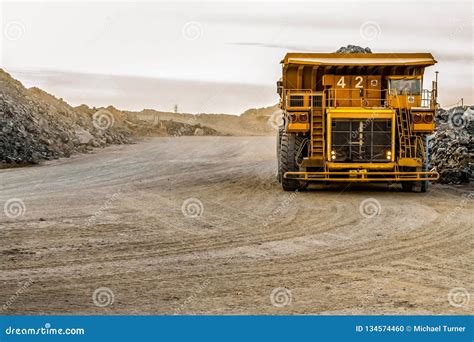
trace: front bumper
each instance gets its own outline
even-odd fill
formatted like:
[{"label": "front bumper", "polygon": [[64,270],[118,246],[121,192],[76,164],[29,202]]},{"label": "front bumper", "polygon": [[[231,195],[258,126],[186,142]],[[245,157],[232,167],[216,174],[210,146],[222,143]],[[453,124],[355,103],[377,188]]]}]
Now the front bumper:
[{"label": "front bumper", "polygon": [[357,170],[351,171],[335,171],[313,172],[287,172],[283,175],[285,179],[297,180],[311,182],[397,182],[420,181],[434,181],[438,180],[440,176],[438,172],[429,171],[425,172],[410,172],[388,171],[377,171]]}]

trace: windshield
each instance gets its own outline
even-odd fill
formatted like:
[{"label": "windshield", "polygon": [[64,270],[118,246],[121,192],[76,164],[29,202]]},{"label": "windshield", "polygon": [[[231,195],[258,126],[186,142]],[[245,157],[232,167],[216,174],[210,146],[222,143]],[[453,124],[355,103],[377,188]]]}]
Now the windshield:
[{"label": "windshield", "polygon": [[411,95],[421,95],[421,80],[417,79],[390,79],[389,84],[390,94],[395,95],[402,95],[406,94]]}]

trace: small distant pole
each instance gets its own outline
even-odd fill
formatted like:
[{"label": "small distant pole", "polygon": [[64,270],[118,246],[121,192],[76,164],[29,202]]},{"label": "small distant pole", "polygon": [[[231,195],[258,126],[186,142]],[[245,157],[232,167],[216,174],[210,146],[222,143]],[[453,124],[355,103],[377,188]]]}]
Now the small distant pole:
[{"label": "small distant pole", "polygon": [[174,106],[174,112],[175,114],[178,113],[178,106],[176,103]]},{"label": "small distant pole", "polygon": [[461,98],[461,107],[464,107],[463,102],[463,98]]}]

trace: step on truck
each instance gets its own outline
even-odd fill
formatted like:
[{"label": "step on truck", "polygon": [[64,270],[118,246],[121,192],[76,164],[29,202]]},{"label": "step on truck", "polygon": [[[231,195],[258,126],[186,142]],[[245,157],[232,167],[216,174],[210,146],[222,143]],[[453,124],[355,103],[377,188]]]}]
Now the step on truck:
[{"label": "step on truck", "polygon": [[436,61],[430,53],[287,53],[282,62],[282,77],[277,83],[277,91],[280,97],[279,105],[283,113],[283,119],[278,131],[277,143],[278,179],[285,191],[305,190],[309,182],[354,182],[377,182],[400,183],[404,191],[425,192],[429,181],[435,181],[440,177],[437,172],[427,170],[427,138],[435,129],[435,111],[437,107],[437,82],[433,81],[431,90],[423,89],[423,76],[425,68],[434,65]]}]

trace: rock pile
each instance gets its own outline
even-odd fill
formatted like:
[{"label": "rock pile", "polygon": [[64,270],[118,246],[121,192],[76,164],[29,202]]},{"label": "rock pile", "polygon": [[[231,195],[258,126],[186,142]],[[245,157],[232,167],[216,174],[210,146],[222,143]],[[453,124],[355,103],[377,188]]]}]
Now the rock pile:
[{"label": "rock pile", "polygon": [[430,160],[430,166],[435,168],[441,174],[441,183],[456,184],[468,183],[472,180],[474,173],[474,166],[473,162],[474,152],[474,106],[469,107],[457,107],[447,110],[439,109],[436,114],[437,128],[435,134],[431,137],[429,142]]},{"label": "rock pile", "polygon": [[111,106],[104,108],[91,108],[85,105],[72,107],[64,101],[53,96],[37,88],[26,89],[21,83],[15,80],[7,73],[0,69],[0,168],[10,165],[35,164],[43,160],[55,159],[69,156],[73,153],[90,151],[95,147],[101,147],[110,144],[117,144],[130,143],[136,136],[147,135],[215,135],[218,131],[196,124],[177,123],[165,121],[151,124],[140,120],[135,116],[119,110]]},{"label": "rock pile", "polygon": [[37,88],[27,89],[0,68],[0,163],[5,164],[37,163],[42,159],[51,159],[66,157],[75,152],[84,152],[93,147],[103,146],[109,143],[126,143],[131,141],[131,131],[119,125],[106,128],[99,126],[90,115],[76,110],[60,99],[57,99]]},{"label": "rock pile", "polygon": [[345,47],[341,47],[335,52],[338,53],[372,53],[371,49],[367,47],[365,48],[358,46],[352,45],[348,45]]},{"label": "rock pile", "polygon": [[202,126],[198,123],[199,124],[183,123],[176,122],[169,120],[160,122],[166,128],[168,135],[173,136],[182,136],[195,135],[199,136],[208,135],[219,135],[218,131],[208,127]]}]

